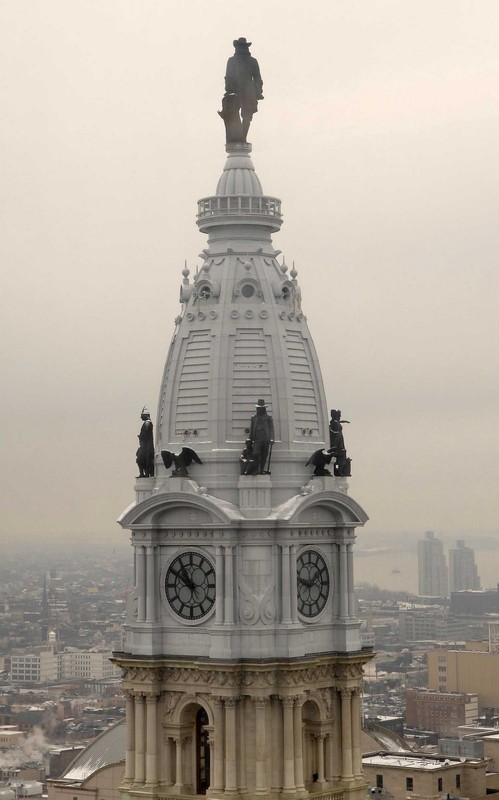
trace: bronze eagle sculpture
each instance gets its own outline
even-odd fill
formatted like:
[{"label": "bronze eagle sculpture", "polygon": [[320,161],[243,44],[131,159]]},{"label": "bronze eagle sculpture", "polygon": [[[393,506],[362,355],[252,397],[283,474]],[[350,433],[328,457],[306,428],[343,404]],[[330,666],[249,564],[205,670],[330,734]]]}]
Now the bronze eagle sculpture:
[{"label": "bronze eagle sculpture", "polygon": [[197,453],[193,449],[184,446],[179,454],[166,450],[161,450],[161,456],[164,464],[167,470],[173,465],[174,465],[171,475],[173,477],[188,477],[188,473],[187,468],[193,461],[199,464],[203,464]]}]

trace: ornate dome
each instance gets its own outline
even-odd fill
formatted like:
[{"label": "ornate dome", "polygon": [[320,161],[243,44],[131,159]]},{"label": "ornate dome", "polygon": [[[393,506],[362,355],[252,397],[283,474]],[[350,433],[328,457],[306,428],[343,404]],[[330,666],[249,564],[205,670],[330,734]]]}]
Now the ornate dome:
[{"label": "ornate dome", "polygon": [[216,191],[216,196],[251,195],[249,196],[259,197],[263,195],[262,187],[250,157],[251,145],[247,144],[232,144],[227,146],[228,157],[221,177],[219,180]]}]

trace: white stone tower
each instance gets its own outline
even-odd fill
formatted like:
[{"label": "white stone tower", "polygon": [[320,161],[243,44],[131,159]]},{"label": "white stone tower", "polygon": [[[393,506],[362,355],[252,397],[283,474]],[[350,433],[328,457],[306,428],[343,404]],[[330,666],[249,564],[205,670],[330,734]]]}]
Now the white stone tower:
[{"label": "white stone tower", "polygon": [[[259,798],[322,796],[364,797],[366,783],[361,775],[360,704],[362,666],[372,655],[362,647],[354,608],[353,553],[355,527],[368,519],[358,504],[348,496],[347,477],[315,477],[305,463],[314,450],[329,446],[328,413],[319,364],[302,309],[296,271],[278,262],[271,236],[282,224],[280,200],[264,194],[250,157],[250,144],[227,145],[228,158],[214,195],[198,201],[198,227],[209,236],[201,267],[192,280],[185,268],[180,298],[183,307],[169,348],[160,393],[156,434],[155,477],[137,479],[136,500],[119,519],[122,526],[132,532],[136,582],[128,601],[123,650],[113,660],[122,667],[127,698],[127,746],[123,796],[179,797],[187,795]],[[241,475],[239,461],[255,406],[262,398],[273,418],[275,433],[269,474]],[[194,449],[203,462],[189,466],[189,476],[171,476],[161,461],[161,450],[178,452],[185,446]]]}]

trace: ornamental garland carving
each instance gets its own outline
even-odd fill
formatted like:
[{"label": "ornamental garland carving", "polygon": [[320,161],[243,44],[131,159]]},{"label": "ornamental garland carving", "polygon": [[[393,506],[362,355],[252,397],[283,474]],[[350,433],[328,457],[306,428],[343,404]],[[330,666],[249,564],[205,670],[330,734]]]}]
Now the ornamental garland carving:
[{"label": "ornamental garland carving", "polygon": [[[159,686],[166,684],[180,684],[192,686],[233,689],[245,688],[249,689],[288,688],[309,686],[326,683],[315,691],[327,693],[321,696],[329,712],[329,706],[332,702],[331,695],[327,695],[331,688],[353,680],[360,686],[363,677],[362,663],[348,664],[323,663],[286,670],[279,668],[272,668],[260,670],[240,668],[235,670],[213,669],[204,669],[197,667],[146,667],[122,666],[124,682],[143,685],[136,690],[142,692],[159,690]],[[166,692],[167,704],[173,703],[170,694],[176,696],[180,692]]]},{"label": "ornamental garland carving", "polygon": [[335,677],[339,680],[345,681],[343,680],[353,679],[358,680],[363,678],[363,673],[362,664],[345,664],[336,666],[335,671]]},{"label": "ornamental garland carving", "polygon": [[136,682],[152,684],[153,683],[161,683],[163,678],[163,670],[160,668],[134,667],[121,665],[123,680],[138,683]]}]

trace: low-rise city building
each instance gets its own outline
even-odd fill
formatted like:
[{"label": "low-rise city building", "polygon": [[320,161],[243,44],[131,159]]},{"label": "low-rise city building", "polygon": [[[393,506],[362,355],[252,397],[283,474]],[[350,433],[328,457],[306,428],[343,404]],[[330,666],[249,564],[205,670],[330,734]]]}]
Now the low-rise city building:
[{"label": "low-rise city building", "polygon": [[58,653],[54,645],[48,645],[26,654],[11,655],[11,684],[47,684],[62,680],[85,679],[97,680],[118,677],[120,671],[110,662],[111,652],[100,652],[96,650],[79,650],[75,648],[67,648]]},{"label": "low-rise city building", "polygon": [[434,648],[428,651],[428,688],[434,691],[447,692],[476,693],[478,697],[479,707],[499,708],[499,683],[497,679],[499,672],[499,652],[491,652],[480,643],[469,642],[465,644],[464,649],[452,649],[448,647],[442,647]]},{"label": "low-rise city building", "polygon": [[477,798],[486,795],[486,760],[479,759],[444,758],[411,753],[393,753],[379,752],[364,756],[362,761],[364,773],[372,789],[385,790],[386,794],[398,800],[413,797],[423,800],[439,800],[443,796]]},{"label": "low-rise city building", "polygon": [[440,736],[453,736],[457,734],[459,725],[467,725],[476,722],[478,715],[478,695],[474,693],[442,692],[423,689],[406,689],[406,726],[435,731]]}]

